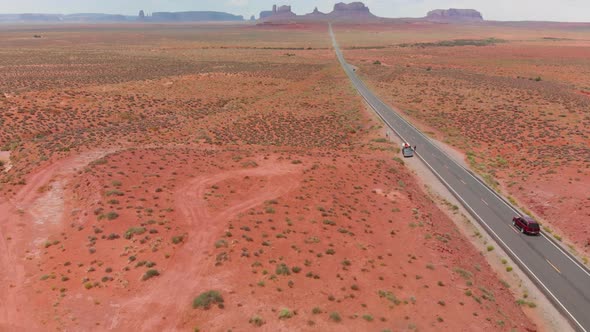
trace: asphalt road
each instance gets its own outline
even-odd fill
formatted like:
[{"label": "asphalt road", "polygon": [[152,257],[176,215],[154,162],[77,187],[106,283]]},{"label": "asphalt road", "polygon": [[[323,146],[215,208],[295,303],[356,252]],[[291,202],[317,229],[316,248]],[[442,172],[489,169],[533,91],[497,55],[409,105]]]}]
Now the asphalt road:
[{"label": "asphalt road", "polygon": [[544,234],[540,236],[528,236],[522,234],[512,226],[512,217],[521,213],[484,184],[479,178],[453,160],[422,133],[399,115],[396,110],[382,102],[359,78],[345,60],[330,26],[330,32],[337,57],[352,83],[359,93],[388,126],[404,141],[417,148],[416,154],[444,184],[473,216],[503,248],[530,278],[546,295],[571,323],[574,328],[579,331],[590,332],[590,272],[570,255]]}]

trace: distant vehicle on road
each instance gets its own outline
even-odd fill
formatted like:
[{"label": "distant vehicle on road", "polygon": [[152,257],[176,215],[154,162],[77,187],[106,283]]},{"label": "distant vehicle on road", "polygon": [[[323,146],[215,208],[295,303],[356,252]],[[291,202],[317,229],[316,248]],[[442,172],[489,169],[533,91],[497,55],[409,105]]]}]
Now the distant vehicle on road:
[{"label": "distant vehicle on road", "polygon": [[540,233],[540,227],[538,223],[533,219],[527,216],[522,217],[520,216],[515,216],[517,217],[513,217],[513,224],[516,228],[520,229],[521,233],[524,233],[532,235],[539,235]]},{"label": "distant vehicle on road", "polygon": [[403,145],[402,143],[402,150],[401,148],[402,155],[406,158],[413,157],[414,155],[415,148],[412,148],[408,143],[404,143]]}]

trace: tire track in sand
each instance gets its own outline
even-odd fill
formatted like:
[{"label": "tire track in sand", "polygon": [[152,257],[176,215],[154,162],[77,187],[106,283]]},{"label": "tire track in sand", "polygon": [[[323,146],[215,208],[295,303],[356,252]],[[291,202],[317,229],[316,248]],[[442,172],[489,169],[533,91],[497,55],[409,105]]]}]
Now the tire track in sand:
[{"label": "tire track in sand", "polygon": [[[38,243],[40,239],[47,235],[47,228],[61,223],[64,210],[64,195],[63,188],[67,185],[70,175],[80,168],[86,166],[91,162],[115,151],[112,149],[91,151],[67,158],[41,168],[27,178],[27,184],[18,191],[14,198],[0,203],[0,331],[9,330],[29,330],[40,329],[30,317],[28,310],[26,291],[28,280],[26,275],[25,258],[19,257],[26,249],[37,250],[33,243]],[[55,187],[44,193],[39,193],[37,189],[52,182]],[[21,325],[26,324],[26,329]]]},{"label": "tire track in sand", "polygon": [[[136,297],[121,304],[116,314],[111,317],[110,329],[124,331],[136,330],[171,331],[176,330],[182,319],[182,313],[186,311],[196,293],[203,289],[219,286],[214,280],[206,280],[206,274],[210,266],[203,263],[207,256],[205,252],[212,247],[215,240],[227,220],[242,212],[283,195],[298,187],[300,182],[299,173],[301,166],[289,164],[269,164],[257,168],[223,172],[218,174],[199,177],[192,180],[178,190],[175,195],[175,207],[186,219],[189,228],[187,240],[172,258],[162,275],[146,284],[146,289]],[[208,202],[203,199],[205,192],[215,183],[234,178],[242,178],[246,176],[265,178],[269,182],[262,188],[257,190],[247,199],[239,202],[217,213],[211,214],[208,208]]]}]

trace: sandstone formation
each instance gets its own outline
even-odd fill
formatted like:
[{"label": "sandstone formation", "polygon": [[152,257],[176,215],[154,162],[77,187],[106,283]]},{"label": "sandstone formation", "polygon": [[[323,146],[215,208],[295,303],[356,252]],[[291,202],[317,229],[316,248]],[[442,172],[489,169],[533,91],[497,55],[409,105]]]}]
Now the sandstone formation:
[{"label": "sandstone formation", "polygon": [[363,2],[354,2],[347,4],[342,2],[335,4],[333,12],[329,14],[331,18],[338,19],[360,19],[375,18],[374,14],[370,13],[369,8],[365,6]]},{"label": "sandstone formation", "polygon": [[274,4],[272,11],[264,11],[260,13],[260,19],[263,20],[271,19],[272,20],[287,20],[292,19],[297,17],[297,15],[292,12],[291,7],[286,5],[278,7]]},{"label": "sandstone formation", "polygon": [[313,12],[305,15],[297,15],[292,12],[290,6],[280,6],[282,7],[273,6],[273,11],[264,11],[260,13],[260,20],[264,22],[279,22],[288,20],[293,21],[364,21],[376,19],[377,17],[370,12],[369,8],[365,6],[362,2],[353,2],[348,4],[340,2],[334,5],[334,8],[332,12],[327,14],[319,11],[316,6]]},{"label": "sandstone formation", "polygon": [[430,20],[441,21],[483,21],[483,17],[481,13],[473,9],[456,9],[452,8],[447,10],[439,9],[428,12],[426,19]]},{"label": "sandstone formation", "polygon": [[328,14],[320,12],[317,7],[315,7],[313,12],[304,15],[306,19],[315,20],[322,20],[327,18]]}]

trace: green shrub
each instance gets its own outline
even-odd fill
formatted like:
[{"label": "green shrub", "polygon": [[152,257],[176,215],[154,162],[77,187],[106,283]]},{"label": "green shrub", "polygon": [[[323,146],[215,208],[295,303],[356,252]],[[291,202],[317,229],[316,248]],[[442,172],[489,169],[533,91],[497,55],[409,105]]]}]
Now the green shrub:
[{"label": "green shrub", "polygon": [[250,318],[249,323],[253,324],[255,326],[259,327],[263,325],[265,323],[262,317],[256,315]]},{"label": "green shrub", "polygon": [[130,239],[135,235],[140,235],[146,232],[146,228],[142,227],[131,227],[126,231],[124,235],[125,239]]},{"label": "green shrub", "polygon": [[144,281],[156,276],[159,276],[160,274],[158,270],[154,269],[150,269],[146,271],[142,278]]},{"label": "green shrub", "polygon": [[340,322],[342,320],[340,314],[337,312],[331,312],[329,316],[332,321],[336,322]]},{"label": "green shrub", "polygon": [[293,317],[294,314],[293,311],[287,308],[282,308],[279,313],[279,319],[288,319],[292,317]]},{"label": "green shrub", "polygon": [[279,275],[290,275],[291,273],[289,268],[285,263],[281,263],[276,266],[276,274]]},{"label": "green shrub", "polygon": [[215,242],[215,247],[217,248],[226,247],[227,249],[228,245],[228,244],[226,240],[222,239],[219,240]]},{"label": "green shrub", "polygon": [[459,268],[456,268],[452,270],[461,276],[465,279],[467,280],[471,278],[472,277],[472,273],[463,269]]},{"label": "green shrub", "polygon": [[379,289],[378,294],[380,298],[385,298],[395,305],[397,305],[401,303],[401,301],[396,298],[394,294],[389,291],[380,290]]},{"label": "green shrub", "polygon": [[323,220],[323,224],[328,225],[334,226],[337,224],[334,221],[330,220]]},{"label": "green shrub", "polygon": [[193,301],[193,308],[198,308],[209,309],[212,305],[217,304],[221,308],[223,308],[223,304],[224,300],[222,296],[219,292],[214,290],[210,290],[202,293],[197,297]]}]

